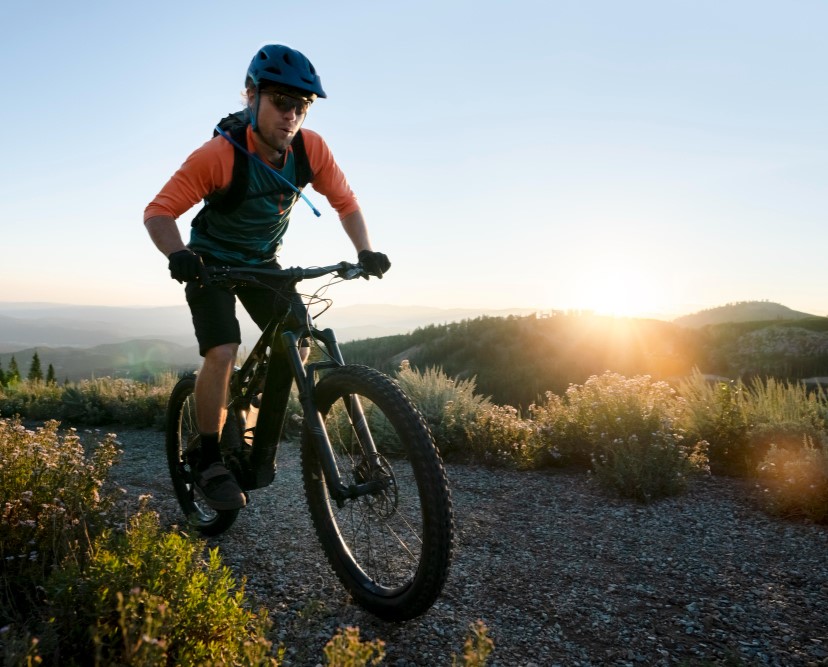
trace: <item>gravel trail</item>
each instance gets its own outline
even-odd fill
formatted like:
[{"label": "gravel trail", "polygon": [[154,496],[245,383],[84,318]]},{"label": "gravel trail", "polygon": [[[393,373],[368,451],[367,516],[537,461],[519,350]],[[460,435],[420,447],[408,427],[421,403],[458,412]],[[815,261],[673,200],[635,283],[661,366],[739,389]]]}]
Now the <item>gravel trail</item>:
[{"label": "gravel trail", "polygon": [[[828,665],[828,528],[769,517],[756,508],[749,482],[716,478],[694,481],[686,495],[647,506],[605,497],[584,474],[503,471],[463,465],[447,466],[456,516],[456,555],[444,594],[427,614],[399,625],[382,622],[353,605],[330,570],[315,538],[302,491],[298,446],[291,443],[281,445],[277,478],[270,488],[253,492],[251,502],[228,533],[210,541],[238,577],[247,577],[247,592],[268,609],[274,622],[273,642],[287,646],[286,666],[322,665],[322,648],[340,626],[359,626],[362,639],[382,638],[386,648],[385,666],[450,666],[454,655],[460,655],[469,626],[478,619],[484,621],[496,646],[489,667],[620,665]],[[151,494],[150,507],[160,514],[163,526],[182,521],[171,492],[163,450],[163,434],[156,431],[116,430],[125,455],[111,473],[136,505],[139,494]]]}]

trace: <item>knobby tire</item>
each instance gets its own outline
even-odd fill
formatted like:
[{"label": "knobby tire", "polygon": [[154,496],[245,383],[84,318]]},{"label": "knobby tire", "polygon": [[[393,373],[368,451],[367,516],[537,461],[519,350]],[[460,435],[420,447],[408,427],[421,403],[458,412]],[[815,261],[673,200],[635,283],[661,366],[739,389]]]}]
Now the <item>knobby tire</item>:
[{"label": "knobby tire", "polygon": [[[316,384],[314,399],[333,445],[340,474],[346,485],[379,478],[386,480],[387,488],[380,492],[344,501],[342,508],[331,498],[312,436],[308,428],[303,429],[301,453],[305,491],[316,532],[332,568],[358,604],[384,620],[401,621],[416,617],[429,609],[441,593],[447,577],[453,551],[453,522],[451,498],[445,471],[430,431],[423,417],[395,382],[382,373],[364,366],[348,365],[331,370]],[[360,441],[342,406],[351,395],[359,396],[366,411],[380,457],[378,466],[369,466]]]}]

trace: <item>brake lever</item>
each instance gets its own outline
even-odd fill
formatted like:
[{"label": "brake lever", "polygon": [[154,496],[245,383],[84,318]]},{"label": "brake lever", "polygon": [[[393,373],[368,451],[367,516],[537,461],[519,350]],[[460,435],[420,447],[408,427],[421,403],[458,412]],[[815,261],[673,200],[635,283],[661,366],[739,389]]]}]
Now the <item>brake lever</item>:
[{"label": "brake lever", "polygon": [[350,280],[361,276],[367,278],[368,277],[361,264],[351,265],[346,265],[343,261],[343,266],[337,271],[337,275],[344,280]]}]

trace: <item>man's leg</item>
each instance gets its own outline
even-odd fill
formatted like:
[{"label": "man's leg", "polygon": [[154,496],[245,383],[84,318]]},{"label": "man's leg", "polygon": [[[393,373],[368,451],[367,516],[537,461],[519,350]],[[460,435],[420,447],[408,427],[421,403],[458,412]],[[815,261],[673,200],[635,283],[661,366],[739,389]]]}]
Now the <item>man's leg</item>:
[{"label": "man's leg", "polygon": [[222,461],[219,443],[221,430],[225,422],[228,384],[235,360],[238,345],[233,343],[212,347],[205,353],[202,368],[197,376],[195,389],[196,419],[199,432],[200,450],[194,475],[197,486],[210,506],[218,510],[238,509],[245,506],[247,500],[237,482]]},{"label": "man's leg", "polygon": [[188,283],[186,291],[201,352],[204,357],[202,368],[197,376],[195,389],[196,419],[199,433],[198,446],[192,458],[194,481],[197,489],[211,508],[218,510],[238,509],[246,505],[246,497],[238,483],[223,462],[219,444],[221,431],[226,417],[227,391],[240,340],[239,326],[235,316],[235,296],[229,291],[211,287],[202,287],[196,283]]},{"label": "man's leg", "polygon": [[205,353],[202,369],[197,375],[195,391],[198,430],[202,434],[220,434],[226,418],[226,410],[228,385],[238,350],[238,344],[230,343],[211,348]]}]

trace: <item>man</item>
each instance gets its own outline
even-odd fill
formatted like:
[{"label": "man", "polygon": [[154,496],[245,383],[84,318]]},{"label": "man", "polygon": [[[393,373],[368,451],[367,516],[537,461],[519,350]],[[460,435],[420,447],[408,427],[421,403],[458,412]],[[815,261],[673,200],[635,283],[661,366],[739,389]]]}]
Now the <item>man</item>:
[{"label": "man", "polygon": [[[299,130],[313,101],[326,95],[313,65],[302,53],[282,45],[267,45],[256,53],[247,72],[245,124],[235,138],[224,131],[193,152],[144,211],[144,222],[154,244],[169,260],[170,277],[186,284],[185,292],[204,364],[196,380],[195,394],[200,447],[194,471],[195,485],[208,504],[218,510],[243,508],[247,498],[221,459],[219,439],[226,415],[227,389],[241,339],[235,312],[236,293],[253,320],[263,328],[286,299],[275,299],[271,290],[248,288],[233,291],[201,284],[205,265],[278,267],[277,256],[301,187],[308,181],[331,202],[367,273],[380,278],[391,266],[385,254],[373,252],[360,206],[322,137],[309,130]],[[194,220],[188,245],[184,245],[175,220],[202,199],[207,202]],[[233,205],[226,204],[234,181],[246,185]]]}]

